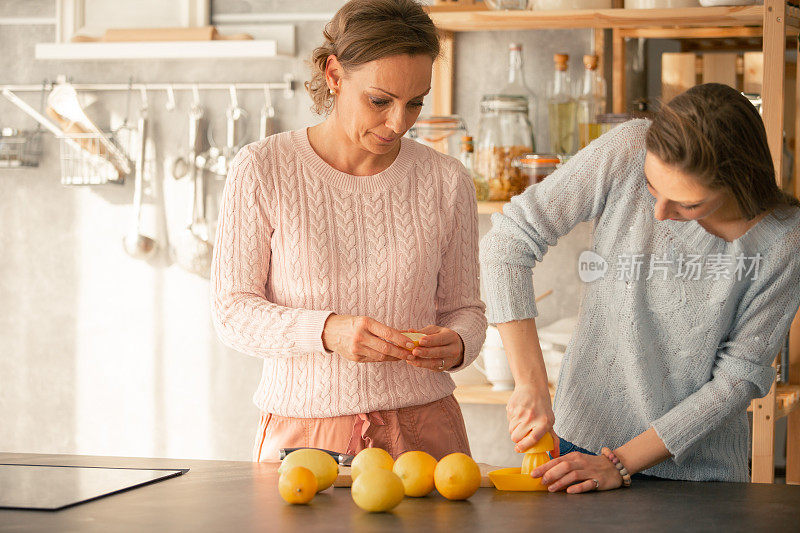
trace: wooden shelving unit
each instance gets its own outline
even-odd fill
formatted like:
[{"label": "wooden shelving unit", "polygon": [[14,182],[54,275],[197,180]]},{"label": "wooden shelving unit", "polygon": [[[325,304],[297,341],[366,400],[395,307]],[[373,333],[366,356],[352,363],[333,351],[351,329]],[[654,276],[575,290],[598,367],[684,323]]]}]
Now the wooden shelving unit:
[{"label": "wooden shelving unit", "polygon": [[[467,10],[455,10],[431,5],[429,12],[435,24],[443,30],[452,32],[473,31],[550,29],[581,29],[591,28],[598,29],[664,27],[695,27],[710,28],[715,27],[760,26],[763,21],[765,6],[707,7],[672,9],[608,9],[535,11],[531,10],[511,11],[497,11],[489,10],[484,7]],[[788,23],[797,27],[800,23],[800,11],[792,11],[792,16]]]},{"label": "wooden shelving unit", "polygon": [[[786,384],[780,384],[776,386],[775,395],[775,419],[779,419],[787,416],[795,410],[800,402],[800,385]],[[752,413],[755,402],[748,407],[748,411]]]},{"label": "wooden shelving unit", "polygon": [[[612,64],[600,67],[612,69],[611,93],[614,113],[625,112],[625,39],[630,37],[685,39],[739,38],[761,37],[763,55],[762,114],[778,182],[786,190],[788,185],[782,182],[783,158],[785,55],[788,38],[792,47],[797,47],[797,37],[800,32],[800,8],[789,5],[783,0],[764,0],[764,6],[711,7],[636,10],[616,9],[553,11],[491,11],[480,5],[460,6],[431,6],[428,11],[436,25],[443,30],[442,55],[434,67],[432,94],[434,114],[453,114],[454,32],[553,29],[590,29],[611,31]],[[773,386],[767,397],[752,401],[753,427],[752,482],[772,482],[774,478],[774,459],[775,419],[788,415],[787,483],[800,484],[800,410],[796,408],[800,402],[800,313],[792,325],[789,350],[790,385]],[[594,31],[595,51],[602,54],[606,47],[605,31]],[[480,202],[479,213],[492,213],[502,208],[501,202]],[[485,398],[485,391],[464,391],[466,397]],[[795,164],[800,166],[800,141],[795,146]],[[800,197],[800,177],[794,180],[794,194]],[[800,131],[797,117],[795,117],[796,131]]]}]

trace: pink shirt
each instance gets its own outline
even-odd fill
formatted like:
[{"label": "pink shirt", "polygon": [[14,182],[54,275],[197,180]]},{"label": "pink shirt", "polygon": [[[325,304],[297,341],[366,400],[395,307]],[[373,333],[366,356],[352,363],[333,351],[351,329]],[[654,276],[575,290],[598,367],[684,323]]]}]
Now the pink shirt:
[{"label": "pink shirt", "polygon": [[472,181],[460,162],[404,137],[396,160],[383,172],[370,176],[353,176],[334,169],[313,152],[305,129],[275,135],[245,147],[238,153],[226,181],[218,224],[211,278],[211,305],[214,324],[221,341],[240,352],[263,359],[262,376],[253,400],[261,410],[282,416],[312,418],[364,413],[430,403],[451,394],[455,386],[449,374],[417,368],[404,362],[355,363],[324,349],[321,339],[324,322],[331,313],[369,316],[396,329],[420,329],[433,323],[457,331],[465,345],[464,367],[476,359],[485,337],[486,319],[479,291],[478,238],[476,206]]}]

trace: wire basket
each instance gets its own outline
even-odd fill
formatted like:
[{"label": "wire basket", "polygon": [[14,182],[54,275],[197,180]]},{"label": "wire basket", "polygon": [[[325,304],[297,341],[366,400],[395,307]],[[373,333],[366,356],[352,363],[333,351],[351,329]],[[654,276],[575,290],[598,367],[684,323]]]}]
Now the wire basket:
[{"label": "wire basket", "polygon": [[[127,173],[121,164],[118,155],[110,152],[108,148],[110,142],[117,146],[114,133],[72,133],[61,136],[60,141],[61,183],[65,185],[99,185],[112,183],[123,184]],[[125,149],[124,154],[131,153]]]},{"label": "wire basket", "polygon": [[20,131],[8,128],[5,128],[0,131],[0,168],[16,168],[37,167],[42,153],[42,132],[38,130]]}]

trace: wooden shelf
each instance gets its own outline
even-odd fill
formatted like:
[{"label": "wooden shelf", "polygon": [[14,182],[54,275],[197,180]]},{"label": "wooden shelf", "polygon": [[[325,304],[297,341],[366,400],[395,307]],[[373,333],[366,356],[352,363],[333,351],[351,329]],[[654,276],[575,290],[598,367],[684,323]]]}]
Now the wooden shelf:
[{"label": "wooden shelf", "polygon": [[477,211],[479,215],[484,214],[491,214],[501,212],[503,207],[507,202],[503,201],[477,201]]},{"label": "wooden shelf", "polygon": [[[477,404],[506,405],[513,391],[512,390],[504,391],[496,391],[492,390],[492,386],[488,384],[477,384],[475,385],[460,385],[455,388],[454,395],[458,402],[462,404]],[[551,399],[554,398],[555,392],[554,386],[550,384],[550,391]]]},{"label": "wooden shelf", "polygon": [[[443,9],[432,6],[428,11],[435,24],[443,30],[456,32],[467,31],[599,28],[597,29],[672,27],[738,27],[763,25],[764,5],[751,6],[707,7],[663,9],[607,9],[535,11],[531,10],[499,11],[478,8],[470,10]],[[800,9],[787,6],[787,26],[800,28]]]},{"label": "wooden shelf", "polygon": [[[776,407],[775,416],[777,420],[789,414],[797,408],[800,403],[800,385],[790,384],[778,384],[776,387]],[[752,404],[748,408],[748,412],[752,412]]]},{"label": "wooden shelf", "polygon": [[[483,404],[506,405],[513,391],[495,391],[490,384],[477,384],[473,385],[458,385],[453,393],[460,404]],[[776,394],[776,418],[782,418],[796,409],[800,403],[800,385],[784,384],[778,384]],[[551,399],[555,394],[555,388],[551,384],[550,389]],[[752,412],[752,404],[747,410]]]},{"label": "wooden shelf", "polygon": [[272,58],[278,56],[277,41],[273,40],[215,40],[211,41],[128,42],[57,43],[42,43],[35,45],[35,59],[58,60],[109,60],[132,59],[219,59]]}]

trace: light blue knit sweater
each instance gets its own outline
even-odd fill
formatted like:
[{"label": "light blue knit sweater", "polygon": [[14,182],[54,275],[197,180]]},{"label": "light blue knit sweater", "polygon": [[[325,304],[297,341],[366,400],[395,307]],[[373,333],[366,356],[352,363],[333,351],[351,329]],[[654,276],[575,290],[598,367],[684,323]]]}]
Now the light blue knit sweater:
[{"label": "light blue knit sweater", "polygon": [[791,209],[767,215],[744,235],[730,243],[707,232],[698,222],[658,221],[654,218],[654,199],[647,189],[643,169],[648,121],[638,120],[623,124],[590,144],[552,175],[515,198],[492,218],[493,227],[481,242],[481,265],[491,324],[536,317],[531,269],[558,240],[581,221],[594,221],[591,251],[601,257],[588,255],[600,269],[583,273],[602,272],[603,259],[608,265],[604,276],[583,285],[578,324],[562,364],[554,405],[556,433],[574,444],[598,453],[602,446],[618,447],[652,426],[674,457],[644,472],[672,479],[748,481],[749,432],[746,409],[751,399],[767,394],[775,376],[772,361],[781,348],[800,301],[800,209]]}]

